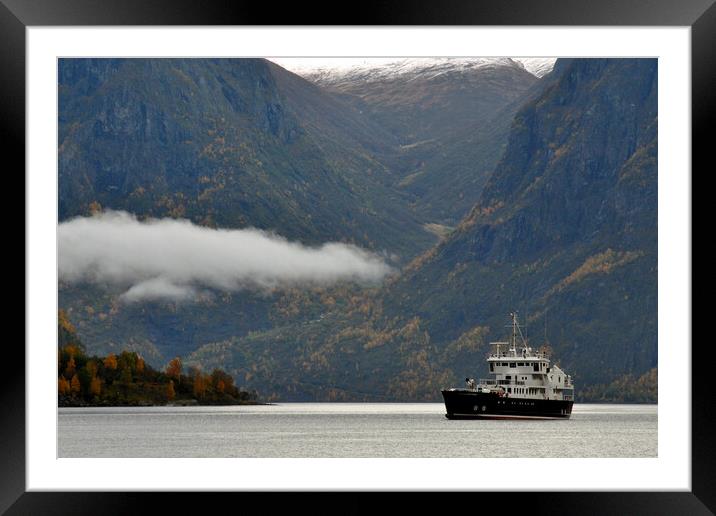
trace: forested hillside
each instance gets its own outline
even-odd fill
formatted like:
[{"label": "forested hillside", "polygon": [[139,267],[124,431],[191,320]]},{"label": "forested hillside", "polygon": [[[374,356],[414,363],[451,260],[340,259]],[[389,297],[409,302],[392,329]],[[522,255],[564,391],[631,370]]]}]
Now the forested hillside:
[{"label": "forested hillside", "polygon": [[440,388],[458,383],[467,376],[484,376],[484,358],[489,341],[504,339],[508,312],[518,310],[531,344],[550,346],[559,365],[573,376],[578,401],[656,401],[657,353],[657,63],[655,59],[559,59],[553,71],[540,79],[513,64],[422,72],[409,81],[399,76],[304,79],[264,60],[70,60],[60,64],[60,220],[110,207],[149,217],[186,218],[207,227],[270,229],[302,243],[349,242],[381,254],[395,269],[380,286],[352,282],[215,293],[192,301],[121,302],[118,292],[101,284],[61,282],[59,300],[90,352],[105,355],[131,349],[160,370],[175,356],[205,371],[222,368],[239,384],[269,400],[438,401]]},{"label": "forested hillside", "polygon": [[192,367],[184,375],[181,359],[177,357],[170,361],[165,371],[159,371],[148,365],[140,354],[126,350],[116,355],[111,353],[105,357],[91,356],[87,353],[66,313],[61,309],[58,314],[58,406],[148,406],[170,404],[205,404],[256,404],[258,393],[239,390],[234,384],[234,378],[220,369],[214,369],[211,374],[203,373],[198,367]]}]

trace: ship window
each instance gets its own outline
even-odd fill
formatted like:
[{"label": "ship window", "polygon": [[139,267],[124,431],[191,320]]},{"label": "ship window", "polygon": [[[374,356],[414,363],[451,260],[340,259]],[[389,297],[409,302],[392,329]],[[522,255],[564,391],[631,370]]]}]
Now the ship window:
[{"label": "ship window", "polygon": [[490,370],[491,372],[494,371],[494,364],[492,363],[490,363]]},{"label": "ship window", "polygon": [[506,367],[508,366],[508,363],[501,363],[501,366]]},{"label": "ship window", "polygon": [[517,363],[517,366],[521,366],[520,367],[524,365],[524,363]]},{"label": "ship window", "polygon": [[514,368],[516,367],[516,363],[510,363],[509,366],[510,368]]},{"label": "ship window", "polygon": [[538,363],[534,363],[533,366],[533,371],[535,371],[535,372],[539,370],[539,365]]}]

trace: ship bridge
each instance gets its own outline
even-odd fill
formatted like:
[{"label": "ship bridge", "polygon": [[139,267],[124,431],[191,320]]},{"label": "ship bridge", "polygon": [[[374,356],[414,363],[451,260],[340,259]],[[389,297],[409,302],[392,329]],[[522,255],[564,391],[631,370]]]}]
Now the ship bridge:
[{"label": "ship bridge", "polygon": [[[550,359],[548,353],[544,350],[535,350],[529,346],[523,336],[517,320],[517,314],[512,312],[512,334],[510,340],[506,342],[491,342],[492,351],[488,357],[489,371],[494,378],[482,379],[473,387],[487,392],[494,392],[511,397],[538,399],[554,399],[573,400],[574,388],[571,377],[556,365],[550,365]],[[517,346],[518,338],[521,345]]]}]

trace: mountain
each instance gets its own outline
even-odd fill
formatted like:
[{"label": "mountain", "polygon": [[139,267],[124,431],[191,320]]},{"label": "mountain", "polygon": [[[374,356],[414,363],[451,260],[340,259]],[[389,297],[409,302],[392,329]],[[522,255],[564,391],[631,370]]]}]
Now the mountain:
[{"label": "mountain", "polygon": [[389,169],[374,158],[391,147],[392,136],[347,104],[323,93],[318,87],[264,59],[60,59],[59,64],[59,219],[88,214],[98,203],[101,207],[126,210],[142,216],[187,218],[202,225],[229,228],[254,227],[275,231],[288,238],[314,245],[329,240],[350,242],[378,251],[396,253],[404,259],[427,247],[435,240],[412,215],[397,191],[384,186],[391,182]]},{"label": "mountain", "polygon": [[[60,59],[59,64],[59,220],[87,214],[101,207],[126,210],[142,217],[181,217],[202,225],[226,228],[256,227],[273,230],[290,239],[316,245],[328,240],[353,242],[395,258],[396,263],[404,263],[433,244],[441,228],[431,213],[421,212],[404,180],[404,162],[418,156],[423,146],[402,146],[402,138],[356,103],[355,95],[339,95],[263,59]],[[60,284],[59,300],[72,316],[83,338],[98,353],[118,352],[124,347],[141,352],[156,365],[178,354],[185,356],[208,342],[220,342],[289,323],[284,309],[286,294],[245,291],[198,301],[194,304],[152,302],[127,305],[118,300],[119,293],[100,286]],[[420,193],[437,211],[446,207],[464,214],[478,193],[489,167],[476,168],[470,155],[457,148],[434,184]],[[458,66],[464,75],[436,82],[413,81],[424,96],[427,87],[444,93],[443,105],[463,101],[467,88],[485,86],[503,74],[509,78],[500,84],[521,90],[536,80],[515,62],[504,60],[498,66]],[[496,159],[501,149],[476,133],[469,139]],[[511,114],[499,115],[500,138],[505,138]],[[436,69],[422,63],[413,73],[434,76]],[[473,114],[463,110],[460,119],[473,123]],[[436,170],[444,164],[438,155],[433,155]],[[401,94],[400,81],[392,83],[396,96]],[[454,76],[444,61],[438,67]],[[459,188],[460,200],[447,191]],[[462,170],[451,166],[461,159]],[[308,320],[317,316],[308,308]],[[470,74],[487,74],[479,80]],[[404,112],[410,111],[407,99]]]},{"label": "mountain", "polygon": [[[315,85],[263,59],[59,59],[59,127],[59,217],[61,221],[102,208],[125,210],[142,217],[185,218],[204,226],[227,228],[258,227],[313,246],[329,241],[351,242],[393,258],[397,262],[405,261],[434,243],[436,239],[413,214],[402,193],[385,185],[393,183],[392,171],[375,158],[391,151],[397,143],[381,127]],[[118,352],[125,348],[138,351],[157,366],[209,342],[271,328],[283,294],[248,291],[225,294],[191,303],[157,302],[124,304],[117,298],[121,292],[95,285],[60,283],[59,298],[93,353]]]},{"label": "mountain", "polygon": [[512,58],[518,61],[531,73],[537,77],[542,78],[553,70],[556,59],[554,58]]},{"label": "mountain", "polygon": [[539,80],[519,62],[509,58],[408,58],[385,63],[368,60],[352,68],[329,67],[299,70],[302,76],[336,95],[373,119],[398,139],[401,145],[393,156],[383,158],[400,177],[395,184],[398,190],[409,194],[413,208],[419,217],[427,221],[450,226],[456,224],[478,200],[483,186],[503,152],[512,117],[527,93]]},{"label": "mountain", "polygon": [[205,345],[189,357],[211,368],[220,357],[242,381],[282,399],[399,400],[438,400],[440,387],[459,383],[466,375],[480,375],[489,341],[504,339],[508,311],[516,309],[526,321],[528,337],[534,346],[549,344],[559,364],[573,375],[579,390],[603,401],[603,392],[615,392],[614,385],[630,385],[636,400],[655,391],[657,348],[657,61],[652,59],[560,59],[543,90],[519,109],[511,125],[507,149],[473,209],[444,240],[402,269],[402,274],[377,291],[365,292],[331,306],[316,304],[321,315],[298,325],[288,323],[267,332]]},{"label": "mountain", "polygon": [[445,141],[480,122],[485,123],[503,107],[537,81],[521,64],[509,58],[436,58],[414,59],[410,58],[376,66],[369,63],[345,70],[318,69],[312,72],[304,72],[304,77],[330,91],[340,94],[355,105],[371,114],[400,139],[403,145],[414,145],[425,140]]},{"label": "mountain", "polygon": [[[518,309],[533,346],[548,342],[558,362],[575,378],[578,399],[610,400],[622,391],[632,400],[654,399],[657,361],[657,61],[652,59],[561,59],[540,80],[519,64],[446,71],[456,84],[471,85],[483,71],[505,90],[481,88],[498,105],[482,108],[438,73],[433,84],[435,102],[463,102],[463,114],[455,106],[452,128],[419,92],[428,90],[428,76],[410,81],[385,78],[361,92],[356,81],[351,92],[309,81],[260,59],[234,70],[230,61],[199,63],[148,63],[86,63],[60,86],[61,113],[60,191],[63,218],[92,210],[92,202],[155,216],[182,215],[207,224],[288,228],[296,238],[309,243],[324,235],[402,254],[401,272],[379,287],[365,288],[354,284],[260,292],[222,293],[187,304],[166,302],[122,304],[101,286],[61,285],[58,299],[92,353],[116,352],[125,347],[142,352],[149,363],[162,364],[178,353],[187,365],[226,369],[243,389],[258,391],[265,400],[367,400],[436,401],[440,388],[480,374],[489,341],[504,339],[507,313]],[[191,189],[195,169],[230,179],[200,199]],[[213,134],[203,136],[213,109],[229,122],[221,124],[226,152]],[[148,122],[140,125],[142,107],[134,97],[153,94]],[[166,80],[145,88],[136,77],[151,77],[156,67]],[[175,135],[183,130],[195,135],[184,152]],[[184,90],[168,78],[183,74],[191,80]],[[441,236],[437,243],[420,225],[432,223]],[[182,93],[202,99],[177,106]],[[136,180],[152,195],[134,194]],[[183,167],[177,177],[163,159]],[[264,166],[245,159],[250,151]],[[155,168],[143,168],[154,156],[157,152]],[[266,198],[266,210],[258,209],[258,198]],[[125,71],[109,82],[104,75]],[[401,91],[408,98],[402,105],[397,98]],[[311,196],[327,200],[311,204]]]},{"label": "mountain", "polygon": [[480,199],[483,188],[506,150],[512,122],[518,110],[527,102],[537,97],[556,79],[547,73],[544,78],[535,82],[520,92],[516,98],[501,106],[487,123],[479,122],[468,127],[460,137],[442,142],[424,155],[414,172],[405,177],[398,183],[398,187],[414,196],[413,206],[416,212],[425,219],[437,222],[451,228],[458,224],[461,220]]},{"label": "mountain", "polygon": [[521,107],[513,122],[506,152],[484,189],[480,201],[449,237],[418,260],[384,294],[382,305],[394,308],[391,315],[408,313],[420,318],[423,329],[446,343],[477,327],[489,327],[488,337],[499,339],[506,312],[521,309],[533,334],[540,335],[544,332],[561,363],[584,385],[610,380],[628,372],[644,373],[657,364],[657,61],[648,59],[586,59],[558,61],[555,73],[559,77],[538,98]]}]

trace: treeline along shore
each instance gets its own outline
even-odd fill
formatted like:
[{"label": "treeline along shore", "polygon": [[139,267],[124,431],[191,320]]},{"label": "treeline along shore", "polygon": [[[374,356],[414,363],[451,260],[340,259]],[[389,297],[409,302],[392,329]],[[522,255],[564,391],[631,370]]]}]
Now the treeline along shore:
[{"label": "treeline along shore", "polygon": [[111,353],[104,357],[87,355],[65,313],[60,310],[58,317],[58,406],[63,407],[92,406],[147,406],[170,405],[240,405],[259,404],[257,391],[248,392],[240,389],[234,384],[234,377],[219,369],[214,369],[209,375],[198,368],[192,367],[185,372],[180,358],[173,358],[162,372],[148,365],[138,353],[125,350],[118,354]]}]

